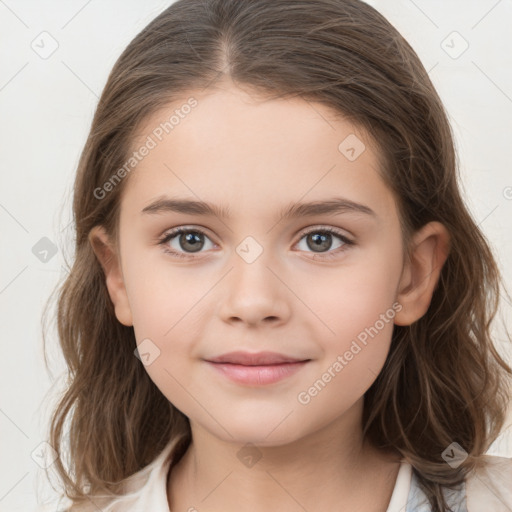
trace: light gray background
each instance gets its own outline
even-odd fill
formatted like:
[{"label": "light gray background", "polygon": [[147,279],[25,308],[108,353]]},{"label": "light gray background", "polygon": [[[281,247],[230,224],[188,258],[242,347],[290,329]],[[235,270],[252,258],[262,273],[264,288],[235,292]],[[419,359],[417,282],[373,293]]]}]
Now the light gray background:
[{"label": "light gray background", "polygon": [[[72,257],[71,194],[76,165],[91,122],[96,103],[112,65],[127,44],[147,23],[172,2],[160,0],[143,1],[127,0],[46,0],[0,0],[0,130],[1,152],[0,222],[2,239],[0,255],[0,307],[2,334],[0,417],[0,511],[24,511],[34,509],[36,488],[46,497],[53,496],[37,463],[38,446],[46,438],[49,410],[55,400],[49,389],[62,389],[63,362],[57,350],[52,350],[53,379],[47,374],[42,357],[41,318],[42,307],[63,272],[64,253],[70,262]],[[491,242],[507,283],[512,283],[512,30],[512,0],[374,0],[369,2],[395,25],[418,53],[445,103],[456,135],[467,202],[478,223]],[[493,446],[491,453],[512,457],[512,428],[508,428]],[[45,236],[55,245],[56,254],[38,252]],[[511,330],[511,305],[505,302],[501,314]],[[496,328],[499,347],[504,353],[502,329]],[[49,343],[56,348],[55,329],[51,327]],[[53,44],[59,47],[48,57]]]}]

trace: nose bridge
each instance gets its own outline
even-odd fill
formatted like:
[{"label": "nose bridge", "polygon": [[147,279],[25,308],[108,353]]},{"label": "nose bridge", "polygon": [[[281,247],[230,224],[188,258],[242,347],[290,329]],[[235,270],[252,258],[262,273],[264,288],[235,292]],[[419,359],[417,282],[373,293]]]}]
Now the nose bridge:
[{"label": "nose bridge", "polygon": [[221,314],[224,320],[238,319],[248,323],[257,323],[266,319],[283,320],[289,315],[289,305],[287,301],[286,287],[276,276],[279,272],[275,265],[276,259],[272,250],[267,248],[252,236],[247,236],[236,247],[230,263],[232,270],[227,280],[227,292],[221,305]]}]

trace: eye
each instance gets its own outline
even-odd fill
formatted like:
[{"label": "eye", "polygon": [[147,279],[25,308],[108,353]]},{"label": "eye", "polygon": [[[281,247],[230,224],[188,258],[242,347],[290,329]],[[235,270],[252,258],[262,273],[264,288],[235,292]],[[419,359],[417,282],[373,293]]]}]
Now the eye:
[{"label": "eye", "polygon": [[[194,253],[200,253],[205,246],[205,239],[210,240],[204,231],[199,229],[183,227],[178,227],[166,233],[163,238],[159,241],[159,245],[163,246],[165,252],[177,257],[182,258],[191,259],[195,258]],[[301,237],[297,245],[304,239],[306,244],[306,248],[313,249],[313,253],[325,259],[336,256],[337,254],[346,250],[350,246],[355,245],[355,243],[349,239],[341,232],[331,227],[320,227],[301,233]],[[331,251],[333,245],[332,238],[337,238],[342,242]],[[303,246],[302,250],[308,251]]]},{"label": "eye", "polygon": [[[164,251],[178,257],[185,258],[189,258],[194,257],[188,255],[187,251],[190,251],[190,254],[200,252],[205,245],[204,240],[205,236],[208,240],[207,236],[202,230],[183,227],[179,227],[174,229],[167,233],[159,243],[164,247]],[[170,251],[168,242],[174,242],[174,246]],[[185,254],[179,250],[185,249]],[[178,250],[176,250],[176,245],[178,246]]]},{"label": "eye", "polygon": [[[330,227],[322,227],[318,228],[312,229],[302,234],[301,238],[298,244],[304,239],[306,248],[313,249],[313,253],[325,259],[337,256],[340,253],[346,250],[350,246],[354,245],[355,243],[338,230]],[[342,243],[335,247],[335,250],[330,250],[333,244],[332,237],[340,239]],[[320,248],[320,252],[316,250]]]}]

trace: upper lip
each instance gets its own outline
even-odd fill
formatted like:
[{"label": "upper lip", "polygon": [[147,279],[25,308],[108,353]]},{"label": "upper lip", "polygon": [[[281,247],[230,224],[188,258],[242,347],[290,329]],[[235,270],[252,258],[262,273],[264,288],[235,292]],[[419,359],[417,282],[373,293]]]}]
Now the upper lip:
[{"label": "upper lip", "polygon": [[301,361],[307,361],[304,359],[296,358],[281,354],[267,351],[263,352],[254,353],[239,351],[234,351],[212,358],[208,359],[209,362],[238,364],[247,366],[268,365],[287,363],[291,363]]}]

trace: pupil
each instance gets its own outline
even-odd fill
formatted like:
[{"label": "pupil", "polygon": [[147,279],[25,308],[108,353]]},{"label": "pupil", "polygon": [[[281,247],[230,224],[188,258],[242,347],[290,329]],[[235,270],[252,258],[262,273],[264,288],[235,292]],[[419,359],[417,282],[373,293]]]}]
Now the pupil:
[{"label": "pupil", "polygon": [[[188,233],[184,235],[182,235],[182,241],[184,236],[185,244],[191,244],[192,253],[193,252],[200,250],[202,246],[201,244],[201,240],[198,234],[196,233]],[[182,247],[186,249],[186,248],[182,243]]]},{"label": "pupil", "polygon": [[327,250],[330,248],[331,244],[329,239],[330,235],[320,234],[314,234],[309,236],[308,238],[312,240],[315,248],[319,248],[322,244],[324,245],[323,249]]}]

